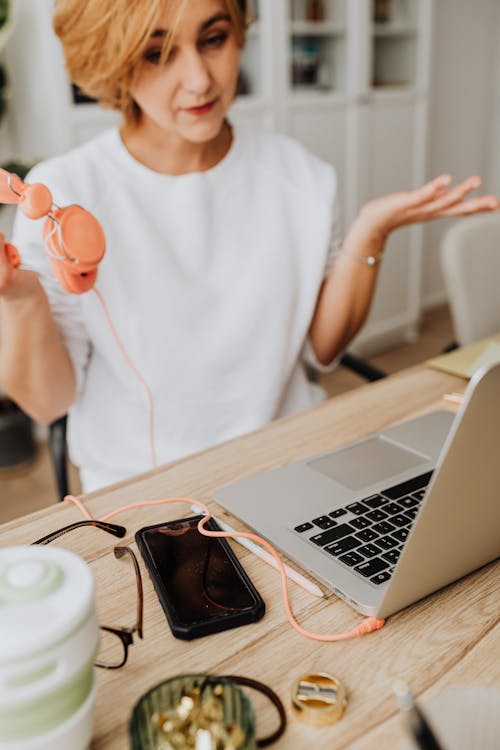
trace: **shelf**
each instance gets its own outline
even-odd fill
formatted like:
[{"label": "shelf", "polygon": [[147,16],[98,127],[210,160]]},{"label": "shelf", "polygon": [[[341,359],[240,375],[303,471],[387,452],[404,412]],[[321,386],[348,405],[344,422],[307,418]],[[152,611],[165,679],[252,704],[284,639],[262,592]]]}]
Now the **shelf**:
[{"label": "shelf", "polygon": [[388,86],[402,88],[415,86],[417,77],[418,42],[420,38],[412,26],[404,25],[387,26],[387,33],[375,34],[372,38],[373,51],[372,66],[372,86],[376,88]]},{"label": "shelf", "polygon": [[373,103],[397,100],[402,102],[405,101],[413,101],[419,99],[422,95],[414,85],[410,83],[411,84],[384,84],[370,87],[370,99]]},{"label": "shelf", "polygon": [[296,36],[342,36],[346,34],[346,27],[342,24],[336,24],[331,22],[293,21],[290,25],[290,34]]},{"label": "shelf", "polygon": [[346,55],[347,53],[345,36],[334,37],[311,35],[300,35],[294,33],[291,37],[290,80],[289,91],[295,93],[299,93],[303,91],[312,91],[329,94],[343,92],[346,88]]},{"label": "shelf", "polygon": [[[374,197],[405,189],[424,180],[430,76],[429,53],[436,0],[376,0],[346,0],[324,0],[320,5],[304,0],[253,0],[253,7],[259,10],[259,18],[249,26],[240,64],[247,82],[247,93],[237,96],[231,108],[231,119],[237,127],[285,133],[336,168],[342,200],[339,213],[341,229],[346,228],[364,203]],[[20,153],[34,153],[43,157],[55,155],[86,141],[120,122],[120,113],[104,109],[94,103],[73,104],[59,42],[53,33],[51,21],[53,0],[18,0],[10,5],[22,8],[22,30],[16,25],[12,43],[6,47],[6,58],[12,71],[12,93],[16,106],[12,111],[12,146]],[[380,276],[380,285],[365,328],[367,340],[391,336],[419,314],[418,256],[421,246],[420,234],[395,234]],[[23,49],[29,48],[34,59],[43,59],[45,64],[27,66]],[[56,109],[54,117],[47,117],[47,91],[51,91],[51,107]],[[311,21],[315,7],[323,20]],[[375,9],[379,14],[380,22],[374,22]]]},{"label": "shelf", "polygon": [[343,93],[333,92],[332,90],[326,91],[311,87],[298,87],[297,89],[293,89],[288,98],[288,102],[291,110],[304,110],[320,108],[329,108],[339,106],[343,106],[349,101],[349,97]]},{"label": "shelf", "polygon": [[372,35],[380,38],[389,37],[402,37],[417,36],[418,30],[412,25],[401,23],[390,23],[388,24],[375,24],[372,28]]}]

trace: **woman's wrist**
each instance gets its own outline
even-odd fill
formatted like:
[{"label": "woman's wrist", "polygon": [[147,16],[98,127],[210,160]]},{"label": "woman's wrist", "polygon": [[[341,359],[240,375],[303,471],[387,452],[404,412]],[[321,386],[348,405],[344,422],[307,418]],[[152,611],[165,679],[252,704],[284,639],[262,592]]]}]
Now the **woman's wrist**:
[{"label": "woman's wrist", "polygon": [[365,204],[360,210],[352,225],[356,232],[365,239],[365,241],[379,248],[384,246],[389,235],[394,228],[387,220],[382,221],[374,207],[378,204],[374,201]]},{"label": "woman's wrist", "polygon": [[375,227],[369,222],[365,221],[362,210],[353,223],[341,247],[340,252],[346,255],[358,258],[362,263],[365,259],[367,265],[377,265],[380,261],[383,254],[388,233],[381,228]]},{"label": "woman's wrist", "polygon": [[343,246],[337,251],[336,256],[345,256],[362,264],[371,267],[376,266],[382,261],[383,255],[383,251],[375,255],[363,255],[352,251]]}]

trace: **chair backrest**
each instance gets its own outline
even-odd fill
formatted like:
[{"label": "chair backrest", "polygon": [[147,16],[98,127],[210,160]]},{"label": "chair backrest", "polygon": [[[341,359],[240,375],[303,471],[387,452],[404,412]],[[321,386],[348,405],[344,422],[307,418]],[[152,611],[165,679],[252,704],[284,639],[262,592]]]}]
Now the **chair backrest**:
[{"label": "chair backrest", "polygon": [[455,331],[455,336],[460,345],[465,345],[500,331],[500,213],[492,213],[461,219],[447,231],[442,241],[440,254],[441,264]]},{"label": "chair backrest", "polygon": [[67,416],[65,415],[49,425],[49,446],[54,469],[58,496],[58,500],[62,500],[69,492],[67,464],[66,430],[67,422]]}]

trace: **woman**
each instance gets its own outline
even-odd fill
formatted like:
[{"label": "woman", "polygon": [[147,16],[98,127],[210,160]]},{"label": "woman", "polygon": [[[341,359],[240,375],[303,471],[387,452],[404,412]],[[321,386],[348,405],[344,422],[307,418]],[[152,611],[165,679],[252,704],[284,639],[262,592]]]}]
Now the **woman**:
[{"label": "woman", "polygon": [[[498,209],[499,201],[492,196],[464,199],[481,181],[473,177],[454,187],[445,175],[415,191],[387,196],[364,205],[341,245],[336,224],[337,186],[335,171],[287,136],[238,132],[226,118],[236,90],[246,23],[244,0],[86,0],[57,0],[54,26],[62,42],[70,76],[85,92],[123,113],[122,127],[108,131],[67,154],[37,166],[27,180],[48,184],[58,205],[78,203],[96,215],[106,232],[107,252],[99,271],[98,286],[123,346],[150,389],[154,401],[155,449],[163,463],[261,426],[272,419],[312,406],[318,399],[317,390],[305,378],[304,356],[318,366],[331,366],[362,325],[368,312],[387,235],[398,227],[420,221]],[[41,242],[41,227],[19,215],[13,237],[26,263],[37,271],[11,270],[0,251],[0,290],[2,324],[1,379],[6,392],[39,421],[48,422],[69,411],[69,447],[86,492],[151,467],[146,392],[124,358],[96,295],[70,296],[53,281]]]}]

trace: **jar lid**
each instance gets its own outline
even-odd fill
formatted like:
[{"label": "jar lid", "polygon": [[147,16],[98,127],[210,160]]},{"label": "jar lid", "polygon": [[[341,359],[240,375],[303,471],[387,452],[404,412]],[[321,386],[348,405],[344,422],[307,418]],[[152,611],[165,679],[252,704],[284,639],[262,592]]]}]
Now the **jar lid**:
[{"label": "jar lid", "polygon": [[343,715],[347,701],[347,695],[344,685],[335,677],[323,672],[305,674],[295,681],[292,688],[291,700],[293,713],[302,722],[318,727],[322,727],[336,723]]},{"label": "jar lid", "polygon": [[0,549],[0,665],[35,654],[52,646],[65,638],[86,618],[93,607],[94,595],[93,579],[89,566],[75,554],[61,548],[32,545],[28,547],[13,547]]}]

